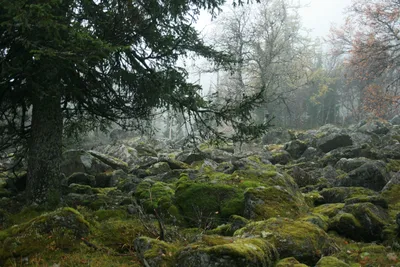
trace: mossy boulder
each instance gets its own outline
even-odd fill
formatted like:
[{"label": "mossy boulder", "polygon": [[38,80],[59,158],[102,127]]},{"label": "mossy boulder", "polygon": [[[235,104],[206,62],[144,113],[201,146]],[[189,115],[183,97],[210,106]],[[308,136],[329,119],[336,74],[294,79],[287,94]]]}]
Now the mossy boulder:
[{"label": "mossy boulder", "polygon": [[120,159],[116,158],[112,156],[101,153],[96,151],[90,150],[87,152],[89,153],[104,163],[110,166],[114,169],[120,169],[126,171],[128,171],[128,164]]},{"label": "mossy boulder", "polygon": [[227,238],[216,236],[204,236],[202,242],[190,245],[178,252],[178,257],[177,266],[193,267],[202,266],[235,267],[272,267],[279,256],[277,251],[274,246],[265,240],[260,238],[246,238],[242,239],[232,238]]},{"label": "mossy boulder", "polygon": [[81,172],[77,172],[72,174],[67,178],[67,185],[74,184],[86,185],[91,186],[95,186],[95,177],[86,173]]},{"label": "mossy boulder", "polygon": [[360,157],[362,158],[342,158],[335,164],[335,168],[338,169],[339,169],[347,173],[356,169],[360,167],[366,163],[373,161],[364,157]]},{"label": "mossy boulder", "polygon": [[207,158],[207,154],[202,152],[182,152],[176,156],[176,159],[187,164],[192,164],[192,163],[197,161],[201,161]]},{"label": "mossy boulder", "polygon": [[46,250],[59,248],[65,250],[73,250],[80,242],[81,238],[86,237],[89,233],[89,224],[78,211],[71,208],[62,208],[53,212],[44,214],[31,220],[31,221],[14,226],[0,232],[0,263],[11,257],[23,257]]},{"label": "mossy boulder", "polygon": [[174,195],[175,191],[171,185],[161,182],[155,182],[146,179],[138,185],[136,189],[135,196],[146,212],[150,213],[154,213],[154,208],[159,212],[163,213],[165,215],[169,215],[168,211],[172,205],[172,199]]},{"label": "mossy boulder", "polygon": [[297,166],[294,166],[289,173],[293,178],[299,187],[304,187],[310,185],[314,185],[318,183],[319,181],[320,180],[315,177],[313,177],[313,175],[307,171]]},{"label": "mossy boulder", "polygon": [[68,193],[85,194],[90,195],[94,194],[94,192],[91,186],[87,185],[77,184],[73,183],[68,186]]},{"label": "mossy boulder", "polygon": [[169,172],[170,171],[171,171],[170,165],[166,162],[157,162],[146,169],[146,174],[149,176],[153,176]]},{"label": "mossy boulder", "polygon": [[276,267],[307,267],[307,265],[301,263],[296,259],[293,257],[289,257],[287,258],[281,259],[280,262],[279,260],[275,266]]},{"label": "mossy boulder", "polygon": [[175,261],[175,256],[177,249],[174,245],[170,244],[160,240],[142,236],[134,240],[134,247],[140,260],[144,263],[145,266],[154,267],[163,267],[176,266]]},{"label": "mossy boulder", "polygon": [[390,220],[387,211],[381,207],[370,203],[359,203],[347,205],[343,208],[342,213],[340,213],[331,219],[330,226],[329,228],[341,234],[354,240],[367,242],[381,240],[383,239],[383,229],[388,225]]},{"label": "mossy boulder", "polygon": [[290,153],[284,150],[279,150],[277,151],[272,152],[272,157],[270,160],[272,164],[278,164],[285,165],[289,163],[291,159]]},{"label": "mossy boulder", "polygon": [[95,177],[95,181],[96,187],[103,188],[110,187],[111,185],[113,174],[112,170],[107,172],[104,172],[96,174]]},{"label": "mossy boulder", "polygon": [[163,156],[165,157],[160,157],[160,162],[166,162],[169,166],[171,170],[180,169],[188,169],[189,167],[189,165],[185,163],[178,160],[172,158],[168,156]]},{"label": "mossy boulder", "polygon": [[374,196],[361,196],[349,198],[346,199],[345,202],[346,205],[360,203],[364,203],[368,202],[386,209],[389,207],[388,202],[382,196],[378,195]]},{"label": "mossy boulder", "polygon": [[311,223],[303,221],[293,220],[286,218],[272,218],[266,221],[261,221],[250,223],[243,228],[236,231],[234,235],[240,237],[261,237],[275,246],[278,251],[281,258],[290,257],[294,257],[305,264],[314,265],[319,260],[322,255],[329,255],[336,251],[336,245],[326,232],[319,227]]},{"label": "mossy boulder", "polygon": [[284,150],[288,152],[292,158],[297,159],[301,157],[304,152],[307,148],[307,145],[303,142],[299,140],[295,139],[297,140],[293,140],[285,144],[284,149]]},{"label": "mossy boulder", "polygon": [[316,146],[321,150],[326,153],[335,149],[342,147],[351,146],[353,143],[351,137],[347,134],[343,132],[339,131],[337,132],[333,132],[325,134],[320,135],[318,139],[316,141]]},{"label": "mossy boulder", "polygon": [[144,235],[150,236],[154,236],[148,226],[152,226],[151,220],[147,226],[143,224],[143,221],[131,216],[128,217],[125,211],[117,210],[100,210],[95,213],[91,214],[91,220],[92,224],[91,231],[92,235],[95,239],[99,243],[108,250],[120,253],[127,253],[133,250],[134,246],[133,241],[137,238]]},{"label": "mossy boulder", "polygon": [[368,188],[375,191],[379,191],[383,189],[385,185],[390,181],[390,177],[386,170],[384,162],[376,161],[375,162],[371,162],[363,164],[362,166],[352,171],[346,176],[337,180],[335,184],[338,186],[353,187],[361,187]]},{"label": "mossy boulder", "polygon": [[322,203],[324,203],[324,199],[322,195],[317,191],[310,191],[312,192],[304,193],[303,195],[305,200],[309,207],[313,208],[314,207],[321,204]]},{"label": "mossy boulder", "polygon": [[240,190],[238,187],[231,185],[215,183],[215,184],[199,182],[199,183],[181,179],[178,184],[175,194],[174,202],[181,212],[182,216],[184,216],[189,225],[200,227],[204,227],[206,225],[219,225],[221,219],[227,220],[232,215],[243,215],[244,205],[244,199],[243,190]]},{"label": "mossy boulder", "polygon": [[323,198],[323,203],[344,203],[346,199],[357,197],[371,196],[375,196],[378,194],[374,191],[363,187],[335,187],[331,188],[328,188],[324,189],[320,192],[320,196],[321,194]]},{"label": "mossy boulder", "polygon": [[335,257],[331,256],[325,256],[327,257],[323,257],[317,262],[316,267],[350,267],[350,265],[340,260]]},{"label": "mossy boulder", "polygon": [[311,211],[316,214],[320,214],[326,216],[330,218],[335,216],[344,208],[345,204],[343,203],[334,203],[330,204],[324,204],[316,207]]},{"label": "mossy boulder", "polygon": [[67,177],[77,172],[83,172],[92,175],[108,171],[112,171],[113,168],[100,160],[89,153],[82,150],[68,150],[63,153],[63,160],[61,164],[61,171]]},{"label": "mossy boulder", "polygon": [[312,213],[299,218],[299,220],[311,223],[321,228],[322,230],[327,231],[329,227],[329,217],[325,215]]},{"label": "mossy boulder", "polygon": [[249,188],[245,193],[245,203],[244,216],[247,218],[257,220],[263,220],[275,217],[285,217],[294,218],[307,211],[308,207],[302,194],[298,192],[295,194],[281,186],[269,186],[267,187],[261,186],[254,188]]}]

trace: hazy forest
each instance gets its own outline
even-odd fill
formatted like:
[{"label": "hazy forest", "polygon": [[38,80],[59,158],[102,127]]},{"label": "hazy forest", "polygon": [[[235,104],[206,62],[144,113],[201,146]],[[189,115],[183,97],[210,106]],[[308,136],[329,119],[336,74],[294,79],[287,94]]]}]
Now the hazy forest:
[{"label": "hazy forest", "polygon": [[0,0],[0,266],[143,266],[147,267],[172,266],[220,267],[265,266],[278,267],[329,266],[400,266],[400,60],[400,0],[337,0],[346,5],[324,36],[318,36],[305,26],[306,16],[317,15],[317,3],[333,7],[334,0],[114,0]]}]

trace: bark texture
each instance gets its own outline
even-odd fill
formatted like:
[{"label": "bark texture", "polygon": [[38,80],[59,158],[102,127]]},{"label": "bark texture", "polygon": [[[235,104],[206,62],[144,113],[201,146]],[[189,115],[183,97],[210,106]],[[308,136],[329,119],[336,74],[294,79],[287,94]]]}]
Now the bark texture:
[{"label": "bark texture", "polygon": [[33,99],[32,124],[32,134],[28,157],[28,169],[27,192],[28,198],[31,203],[44,204],[54,206],[59,203],[61,194],[61,185],[60,166],[62,158],[62,143],[63,121],[62,112],[60,103],[61,99],[61,92],[56,89],[47,89],[35,92]]}]

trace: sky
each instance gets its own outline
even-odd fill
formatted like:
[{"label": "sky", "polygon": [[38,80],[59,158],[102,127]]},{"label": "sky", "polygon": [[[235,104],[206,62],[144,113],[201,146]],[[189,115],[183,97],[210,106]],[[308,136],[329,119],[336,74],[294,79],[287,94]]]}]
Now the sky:
[{"label": "sky", "polygon": [[[332,25],[340,26],[344,21],[345,14],[344,14],[346,7],[350,6],[352,0],[292,0],[295,2],[299,2],[302,7],[299,11],[299,13],[302,19],[302,27],[309,32],[309,36],[313,38],[320,38],[321,40],[328,35]],[[203,74],[199,75],[196,71],[190,71],[190,81],[195,82],[199,82],[202,86],[204,92],[208,92],[211,87],[215,84],[216,78],[216,74]],[[202,12],[196,26],[197,30],[203,33],[204,36],[212,30],[212,25],[211,16],[206,12]]]},{"label": "sky", "polygon": [[308,6],[303,8],[299,11],[302,21],[304,28],[311,29],[310,35],[314,37],[322,37],[326,36],[329,32],[332,23],[338,25],[342,24],[344,20],[344,12],[346,8],[351,4],[352,0],[300,0],[300,4]]}]

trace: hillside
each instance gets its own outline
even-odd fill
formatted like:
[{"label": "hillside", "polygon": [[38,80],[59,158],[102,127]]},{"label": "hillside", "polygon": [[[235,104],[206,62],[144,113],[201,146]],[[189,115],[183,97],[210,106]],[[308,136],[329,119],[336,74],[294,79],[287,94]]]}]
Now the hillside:
[{"label": "hillside", "polygon": [[22,170],[2,174],[0,182],[0,266],[221,266],[283,266],[399,266],[400,188],[400,121],[395,117],[391,122],[372,120],[345,128],[327,125],[315,130],[302,131],[272,130],[258,142],[243,145],[223,144],[217,146],[206,143],[199,145],[199,150],[182,150],[172,148],[167,142],[143,137],[134,137],[122,132],[111,144],[97,146],[90,150],[67,150],[63,152],[62,170],[64,174],[62,207],[51,212],[42,210],[36,206],[26,206],[24,192],[27,174]]}]

